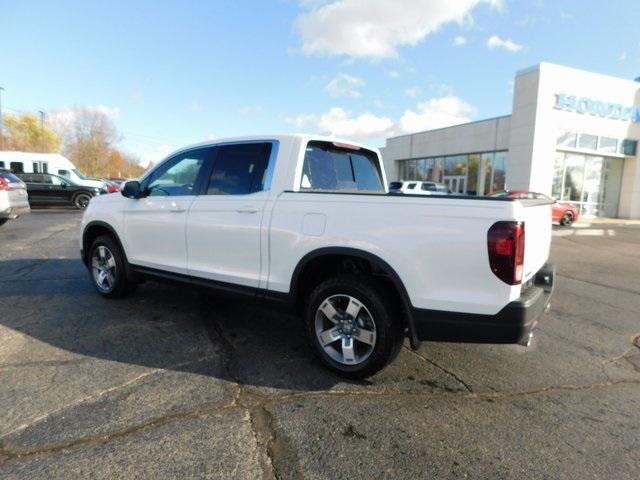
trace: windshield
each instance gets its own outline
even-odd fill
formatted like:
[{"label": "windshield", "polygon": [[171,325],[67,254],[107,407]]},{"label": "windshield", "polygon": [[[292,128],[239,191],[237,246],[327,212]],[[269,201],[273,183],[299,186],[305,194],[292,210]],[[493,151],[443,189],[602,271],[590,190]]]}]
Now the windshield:
[{"label": "windshield", "polygon": [[77,169],[72,169],[72,173],[73,171],[79,178],[83,180],[87,180],[87,177],[81,172]]}]

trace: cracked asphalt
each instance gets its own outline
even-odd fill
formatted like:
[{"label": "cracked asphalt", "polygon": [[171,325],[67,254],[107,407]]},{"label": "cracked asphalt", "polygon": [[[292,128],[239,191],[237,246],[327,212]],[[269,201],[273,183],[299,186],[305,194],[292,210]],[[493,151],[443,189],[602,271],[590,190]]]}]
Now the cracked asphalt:
[{"label": "cracked asphalt", "polygon": [[126,300],[104,300],[96,294],[78,257],[77,233],[81,214],[71,210],[36,210],[0,229],[0,479],[105,478],[343,479],[462,478],[637,479],[640,466],[640,255],[640,227],[576,228],[553,238],[552,257],[559,269],[552,309],[543,320],[531,347],[426,343],[415,353],[405,347],[396,362],[367,382],[347,382],[325,371],[311,354],[298,319],[248,304],[224,304],[196,291],[147,282]]}]

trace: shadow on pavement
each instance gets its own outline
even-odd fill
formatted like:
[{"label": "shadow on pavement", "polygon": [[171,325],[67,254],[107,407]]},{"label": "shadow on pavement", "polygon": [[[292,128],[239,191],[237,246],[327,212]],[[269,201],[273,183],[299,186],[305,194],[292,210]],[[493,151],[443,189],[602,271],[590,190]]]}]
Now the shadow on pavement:
[{"label": "shadow on pavement", "polygon": [[[88,357],[154,368],[171,369],[199,374],[216,375],[223,379],[256,386],[297,390],[324,389],[345,381],[323,368],[313,355],[306,339],[302,322],[294,316],[263,308],[249,302],[242,304],[224,304],[193,288],[152,282],[143,283],[130,297],[118,300],[106,300],[96,293],[80,259],[25,259],[0,262],[0,302],[4,305],[0,323],[31,338],[62,350]],[[202,370],[202,358],[223,359],[224,367]]]}]

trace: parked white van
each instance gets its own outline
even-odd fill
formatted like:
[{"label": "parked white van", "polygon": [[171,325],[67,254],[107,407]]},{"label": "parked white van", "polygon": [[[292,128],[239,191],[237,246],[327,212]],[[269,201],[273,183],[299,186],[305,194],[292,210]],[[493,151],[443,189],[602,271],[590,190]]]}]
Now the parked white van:
[{"label": "parked white van", "polygon": [[81,172],[76,167],[72,162],[65,157],[59,154],[25,152],[11,151],[0,151],[0,168],[5,168],[11,170],[14,174],[27,173],[47,173],[59,175],[65,177],[75,184],[88,187],[99,188],[104,188],[104,182],[89,179]]}]

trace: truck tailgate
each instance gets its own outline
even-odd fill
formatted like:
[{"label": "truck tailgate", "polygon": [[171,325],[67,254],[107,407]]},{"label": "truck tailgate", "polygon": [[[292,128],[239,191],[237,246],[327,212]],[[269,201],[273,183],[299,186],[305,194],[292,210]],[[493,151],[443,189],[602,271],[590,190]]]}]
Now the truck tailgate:
[{"label": "truck tailgate", "polygon": [[521,217],[525,225],[525,249],[523,279],[523,283],[530,279],[548,260],[550,249],[552,224],[551,215],[551,203],[545,200],[520,200],[521,207]]}]

